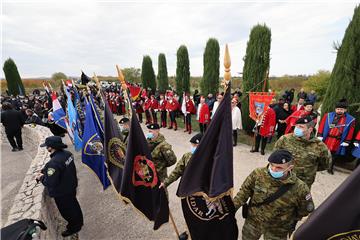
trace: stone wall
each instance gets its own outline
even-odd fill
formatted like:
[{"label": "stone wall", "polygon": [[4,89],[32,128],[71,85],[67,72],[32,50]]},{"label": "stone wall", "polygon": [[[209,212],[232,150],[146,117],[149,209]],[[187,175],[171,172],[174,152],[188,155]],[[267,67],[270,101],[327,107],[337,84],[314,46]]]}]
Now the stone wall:
[{"label": "stone wall", "polygon": [[[60,215],[55,204],[53,199],[48,196],[42,184],[35,181],[35,173],[41,170],[46,163],[50,158],[49,154],[45,148],[40,148],[39,145],[45,141],[45,138],[52,135],[48,128],[40,126],[33,128],[29,126],[24,126],[22,134],[25,148],[37,148],[38,150],[36,155],[32,161],[30,166],[26,174],[22,185],[14,200],[14,203],[10,210],[7,222],[5,226],[25,218],[41,219],[46,224],[48,228],[46,231],[42,231],[40,237],[42,239],[63,239],[61,236],[61,231],[65,230],[65,222]],[[1,128],[1,137],[3,141],[5,141],[4,130],[5,129]]]}]

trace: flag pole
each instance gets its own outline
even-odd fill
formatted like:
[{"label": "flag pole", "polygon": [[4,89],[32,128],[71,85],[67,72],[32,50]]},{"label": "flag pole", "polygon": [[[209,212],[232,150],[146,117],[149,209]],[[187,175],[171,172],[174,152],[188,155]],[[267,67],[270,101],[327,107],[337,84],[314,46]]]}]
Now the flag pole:
[{"label": "flag pole", "polygon": [[175,231],[178,238],[180,238],[180,235],[176,225],[172,214],[170,208],[169,211],[169,216]]}]

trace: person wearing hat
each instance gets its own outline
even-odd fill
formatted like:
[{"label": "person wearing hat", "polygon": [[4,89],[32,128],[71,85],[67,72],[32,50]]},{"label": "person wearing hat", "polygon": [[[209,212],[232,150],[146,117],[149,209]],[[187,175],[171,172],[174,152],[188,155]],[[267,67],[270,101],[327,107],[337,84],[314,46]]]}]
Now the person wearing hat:
[{"label": "person wearing hat", "polygon": [[204,135],[202,133],[198,133],[190,139],[190,140],[191,145],[190,152],[185,153],[182,157],[177,163],[175,168],[167,178],[160,184],[159,188],[163,187],[167,187],[174,182],[183,175],[185,169],[189,161],[200,143],[201,139]]},{"label": "person wearing hat", "polygon": [[76,196],[76,190],[78,183],[75,164],[74,163],[74,157],[71,152],[64,150],[68,146],[63,143],[61,137],[57,136],[46,137],[45,142],[39,146],[41,147],[45,147],[50,154],[51,159],[47,163],[41,171],[36,177],[36,180],[41,182],[45,187],[50,197],[54,198],[57,207],[61,215],[68,223],[65,231],[62,232],[62,236],[65,237],[72,235],[80,231],[83,225],[83,214]]},{"label": "person wearing hat", "polygon": [[15,110],[10,102],[5,102],[2,104],[1,119],[1,123],[3,124],[7,138],[12,148],[12,152],[20,151],[23,150],[22,135],[22,128],[25,122],[23,116],[19,111]]},{"label": "person wearing hat", "polygon": [[309,101],[306,101],[304,104],[304,109],[293,112],[284,122],[285,122],[287,126],[285,132],[285,134],[292,133],[293,131],[297,120],[303,117],[307,116],[311,116],[316,124],[317,119],[317,115],[313,108],[314,103]]},{"label": "person wearing hat", "polygon": [[274,149],[285,149],[291,152],[294,157],[294,167],[293,171],[296,173],[297,177],[306,183],[310,189],[315,179],[316,173],[318,171],[323,171],[329,169],[331,162],[331,155],[326,145],[312,134],[315,124],[311,116],[307,116],[297,120],[295,125],[294,132],[289,134],[283,135],[275,144]]},{"label": "person wearing hat", "polygon": [[[333,160],[337,159],[342,156],[346,156],[346,150],[349,146],[352,140],[354,134],[355,126],[355,118],[346,112],[348,105],[346,99],[342,99],[336,104],[334,112],[325,113],[320,123],[318,133],[318,138],[326,144],[330,151],[333,157]],[[333,173],[334,160],[329,171],[332,175]]]},{"label": "person wearing hat", "polygon": [[161,95],[160,93],[160,99],[158,109],[161,113],[161,125],[160,127],[166,128],[167,124],[167,114],[166,107],[167,101],[162,93]]},{"label": "person wearing hat", "polygon": [[165,107],[166,111],[169,112],[170,120],[170,126],[167,128],[169,129],[173,129],[173,127],[175,131],[177,130],[176,113],[176,112],[179,108],[179,104],[177,100],[175,98],[174,100],[173,93],[171,92],[169,93],[168,94],[168,100]]},{"label": "person wearing hat", "polygon": [[286,150],[276,150],[269,156],[268,160],[269,164],[265,167],[254,169],[243,183],[239,191],[233,200],[236,210],[242,207],[243,215],[246,219],[242,229],[242,239],[246,240],[250,240],[260,239],[261,235],[266,239],[286,240],[288,235],[294,230],[297,222],[314,210],[314,205],[310,191],[307,185],[301,180],[297,176],[292,170],[294,167],[294,159],[292,154]]},{"label": "person wearing hat", "polygon": [[203,133],[205,132],[208,124],[209,124],[210,120],[210,113],[209,108],[205,101],[205,97],[203,96],[200,97],[200,102],[198,106],[197,113],[197,119],[199,122],[200,132]]},{"label": "person wearing hat", "polygon": [[124,117],[119,121],[119,126],[120,130],[124,137],[123,142],[126,143],[127,143],[127,139],[129,134],[130,126],[130,120],[128,118]]},{"label": "person wearing hat", "polygon": [[157,123],[157,113],[159,104],[154,95],[151,95],[150,104],[150,110],[152,118],[152,123]]},{"label": "person wearing hat", "polygon": [[167,175],[167,168],[175,164],[177,160],[176,156],[170,144],[166,142],[165,138],[160,132],[160,126],[156,123],[147,125],[148,131],[146,135],[153,162],[154,162],[155,166],[158,176],[159,181],[163,182]]},{"label": "person wearing hat", "polygon": [[269,106],[256,124],[255,129],[255,144],[254,148],[249,151],[253,153],[255,152],[259,152],[260,142],[261,144],[261,155],[265,155],[265,150],[268,139],[271,139],[275,132],[276,120],[276,114],[272,107],[275,105],[269,105]]}]

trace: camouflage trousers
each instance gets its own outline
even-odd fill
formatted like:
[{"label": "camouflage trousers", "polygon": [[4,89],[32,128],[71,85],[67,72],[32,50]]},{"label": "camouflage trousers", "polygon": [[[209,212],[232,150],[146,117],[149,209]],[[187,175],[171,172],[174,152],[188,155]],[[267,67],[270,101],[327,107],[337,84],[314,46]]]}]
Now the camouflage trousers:
[{"label": "camouflage trousers", "polygon": [[242,239],[245,240],[256,240],[260,239],[261,235],[263,235],[264,240],[286,240],[287,238],[288,232],[286,229],[278,228],[264,228],[261,224],[254,221],[249,218],[247,218],[243,226],[242,231]]}]

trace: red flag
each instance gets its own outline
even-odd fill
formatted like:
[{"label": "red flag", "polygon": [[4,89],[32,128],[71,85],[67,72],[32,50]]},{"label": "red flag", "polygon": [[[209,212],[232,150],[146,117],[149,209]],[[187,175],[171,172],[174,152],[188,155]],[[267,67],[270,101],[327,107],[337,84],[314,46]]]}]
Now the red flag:
[{"label": "red flag", "polygon": [[263,92],[250,92],[249,95],[249,107],[250,117],[255,121],[259,120],[262,115],[268,108],[271,101],[275,96],[275,93]]}]

